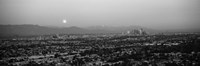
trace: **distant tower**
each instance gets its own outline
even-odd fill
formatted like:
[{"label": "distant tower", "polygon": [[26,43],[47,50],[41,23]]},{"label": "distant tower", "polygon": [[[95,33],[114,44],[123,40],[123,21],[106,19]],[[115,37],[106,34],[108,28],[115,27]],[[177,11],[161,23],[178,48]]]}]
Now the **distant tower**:
[{"label": "distant tower", "polygon": [[130,31],[127,31],[127,34],[130,34]]},{"label": "distant tower", "polygon": [[139,35],[142,35],[143,31],[142,27],[139,31]]},{"label": "distant tower", "polygon": [[138,31],[140,31],[140,35],[146,35],[147,34],[146,31],[145,32],[142,28]]}]

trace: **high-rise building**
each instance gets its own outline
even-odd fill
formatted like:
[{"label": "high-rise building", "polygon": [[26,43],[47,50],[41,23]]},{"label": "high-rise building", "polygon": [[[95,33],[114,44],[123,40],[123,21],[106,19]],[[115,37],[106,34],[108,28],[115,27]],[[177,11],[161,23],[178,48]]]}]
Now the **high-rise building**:
[{"label": "high-rise building", "polygon": [[132,31],[127,31],[127,34],[130,34],[131,32]]}]

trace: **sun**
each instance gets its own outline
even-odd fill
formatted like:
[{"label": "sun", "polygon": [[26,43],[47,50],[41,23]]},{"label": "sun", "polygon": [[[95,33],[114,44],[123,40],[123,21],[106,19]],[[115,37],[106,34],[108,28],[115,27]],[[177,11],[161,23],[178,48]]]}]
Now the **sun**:
[{"label": "sun", "polygon": [[62,20],[63,23],[67,23],[67,20],[65,19]]}]

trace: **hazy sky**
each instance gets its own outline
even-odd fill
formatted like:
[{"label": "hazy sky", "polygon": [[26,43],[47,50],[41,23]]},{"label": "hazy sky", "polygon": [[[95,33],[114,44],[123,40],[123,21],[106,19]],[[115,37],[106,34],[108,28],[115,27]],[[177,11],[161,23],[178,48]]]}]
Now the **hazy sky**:
[{"label": "hazy sky", "polygon": [[[92,26],[102,25],[113,26],[121,26],[138,25],[151,28],[160,29],[184,28],[198,27],[200,24],[200,0],[0,0],[0,24],[35,24],[49,26],[60,26],[64,27],[75,26],[83,27]],[[62,23],[63,19],[67,19],[67,23]]]}]

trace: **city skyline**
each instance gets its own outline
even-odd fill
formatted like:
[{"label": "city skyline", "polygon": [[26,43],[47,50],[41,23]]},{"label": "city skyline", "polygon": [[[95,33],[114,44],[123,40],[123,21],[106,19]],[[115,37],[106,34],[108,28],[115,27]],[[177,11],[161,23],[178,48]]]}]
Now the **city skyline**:
[{"label": "city skyline", "polygon": [[200,66],[200,22],[200,0],[0,0],[0,66]]}]

